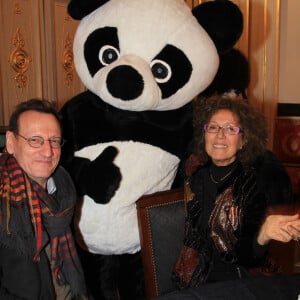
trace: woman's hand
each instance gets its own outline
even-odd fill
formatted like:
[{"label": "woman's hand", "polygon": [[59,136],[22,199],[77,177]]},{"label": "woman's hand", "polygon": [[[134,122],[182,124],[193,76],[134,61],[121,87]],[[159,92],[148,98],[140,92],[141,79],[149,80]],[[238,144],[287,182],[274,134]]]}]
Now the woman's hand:
[{"label": "woman's hand", "polygon": [[287,243],[293,239],[296,240],[300,240],[300,223],[299,214],[294,215],[271,215],[267,216],[265,220],[260,229],[257,240],[258,244],[265,245],[271,241],[272,239],[278,241]]}]

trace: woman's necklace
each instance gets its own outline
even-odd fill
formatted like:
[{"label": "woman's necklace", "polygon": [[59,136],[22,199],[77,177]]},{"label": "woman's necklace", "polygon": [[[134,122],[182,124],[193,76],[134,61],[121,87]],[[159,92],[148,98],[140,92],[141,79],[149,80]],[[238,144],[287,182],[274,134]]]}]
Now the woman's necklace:
[{"label": "woman's necklace", "polygon": [[235,169],[235,167],[231,168],[231,170],[218,180],[215,179],[212,174],[211,168],[209,168],[209,172],[210,178],[213,183],[218,184],[222,182],[232,174]]}]

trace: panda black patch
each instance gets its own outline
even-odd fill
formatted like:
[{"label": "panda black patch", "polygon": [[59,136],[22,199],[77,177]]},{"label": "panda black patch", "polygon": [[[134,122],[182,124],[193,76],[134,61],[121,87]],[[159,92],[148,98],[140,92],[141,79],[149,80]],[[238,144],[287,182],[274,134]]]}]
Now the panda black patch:
[{"label": "panda black patch", "polygon": [[84,56],[91,76],[93,77],[100,69],[118,59],[120,50],[119,47],[119,42],[118,38],[117,29],[113,27],[103,27],[105,28],[100,28],[92,32],[88,37],[84,45]]},{"label": "panda black patch", "polygon": [[[185,54],[181,50],[176,47],[171,45],[167,45],[154,59],[157,63],[152,64],[151,69],[153,74],[157,81],[162,93],[162,99],[168,98],[175,93],[181,88],[189,81],[192,71],[192,66],[189,60]],[[164,80],[162,79],[169,77],[169,80]]]}]

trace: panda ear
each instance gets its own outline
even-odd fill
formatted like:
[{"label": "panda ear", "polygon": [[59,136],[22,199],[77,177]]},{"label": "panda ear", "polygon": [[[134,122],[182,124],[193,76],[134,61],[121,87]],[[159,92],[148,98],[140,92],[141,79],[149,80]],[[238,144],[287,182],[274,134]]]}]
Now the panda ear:
[{"label": "panda ear", "polygon": [[242,33],[243,29],[243,16],[238,6],[232,2],[228,0],[218,0],[214,1],[205,2],[195,7],[192,11],[193,14],[201,25],[209,35],[215,44],[219,54],[223,54],[230,50],[239,39]]},{"label": "panda ear", "polygon": [[71,0],[69,4],[68,5],[68,12],[69,14],[73,19],[80,20],[84,17],[104,4],[110,0]]}]

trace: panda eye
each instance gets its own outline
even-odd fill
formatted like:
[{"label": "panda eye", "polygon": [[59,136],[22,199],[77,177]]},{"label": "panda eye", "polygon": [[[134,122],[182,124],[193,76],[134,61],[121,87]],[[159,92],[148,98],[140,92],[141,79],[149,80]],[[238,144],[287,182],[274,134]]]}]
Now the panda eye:
[{"label": "panda eye", "polygon": [[151,70],[155,78],[158,83],[164,83],[168,81],[171,78],[172,74],[171,68],[166,62],[161,60],[156,59],[152,61],[150,66],[151,68]]},{"label": "panda eye", "polygon": [[108,65],[110,64],[119,58],[119,52],[115,47],[108,45],[104,45],[100,50],[99,54],[99,58],[100,62],[104,65]]}]

